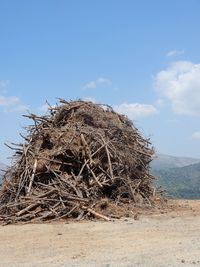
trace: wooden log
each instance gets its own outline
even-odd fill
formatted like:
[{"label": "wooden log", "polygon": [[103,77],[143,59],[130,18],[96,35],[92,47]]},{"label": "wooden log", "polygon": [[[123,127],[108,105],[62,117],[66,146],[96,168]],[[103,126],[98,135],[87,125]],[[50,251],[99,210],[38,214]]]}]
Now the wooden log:
[{"label": "wooden log", "polygon": [[17,217],[21,216],[26,213],[32,209],[36,208],[39,204],[40,206],[40,203],[34,203],[32,204],[27,207],[16,213],[16,216],[19,216]]},{"label": "wooden log", "polygon": [[106,216],[103,215],[97,212],[90,208],[86,208],[87,211],[93,215],[98,218],[100,218],[106,221],[110,221],[111,219]]},{"label": "wooden log", "polygon": [[33,170],[29,185],[27,192],[29,194],[31,190],[32,185],[34,180],[34,177],[36,172],[37,166],[37,161],[38,163],[37,159],[35,159],[34,166],[33,165]]},{"label": "wooden log", "polygon": [[86,164],[86,166],[92,175],[97,184],[102,188],[103,187],[101,183],[99,181],[92,169],[90,168],[88,164]]}]

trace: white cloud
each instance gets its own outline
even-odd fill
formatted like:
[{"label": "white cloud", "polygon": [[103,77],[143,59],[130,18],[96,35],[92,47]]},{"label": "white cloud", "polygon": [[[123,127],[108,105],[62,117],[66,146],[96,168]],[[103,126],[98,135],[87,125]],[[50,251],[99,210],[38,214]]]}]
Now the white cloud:
[{"label": "white cloud", "polygon": [[133,103],[127,104],[129,103],[122,103],[124,104],[116,105],[113,107],[116,112],[126,115],[131,119],[133,120],[141,118],[148,117],[154,115],[158,113],[158,111],[153,105],[141,104],[137,103]]},{"label": "white cloud", "polygon": [[19,112],[17,111],[22,112],[28,111],[29,107],[29,106],[21,104],[19,105],[17,105],[13,111],[16,111]]},{"label": "white cloud", "polygon": [[28,110],[28,106],[24,105],[20,103],[20,99],[18,97],[14,96],[9,96],[11,97],[5,96],[0,95],[0,107],[4,107],[3,111],[7,113],[8,112],[22,112]]},{"label": "white cloud", "polygon": [[49,105],[46,103],[44,104],[40,107],[39,106],[39,110],[45,113],[48,111]]},{"label": "white cloud", "polygon": [[96,103],[96,100],[94,98],[90,97],[86,97],[82,99],[85,101],[87,101],[91,102]]},{"label": "white cloud", "polygon": [[163,98],[164,97],[169,100],[175,113],[179,114],[192,115],[200,115],[200,64],[195,64],[191,62],[187,61],[180,61],[172,63],[167,69],[161,71],[156,75],[155,80],[155,85],[156,89],[160,94]]},{"label": "white cloud", "polygon": [[4,96],[0,96],[0,106],[12,106],[18,103],[19,102],[19,98],[14,96],[8,97]]},{"label": "white cloud", "polygon": [[5,113],[18,112],[27,112],[29,109],[29,107],[25,105],[21,104],[17,104],[19,105],[16,105],[12,107],[6,107],[4,110]]},{"label": "white cloud", "polygon": [[169,51],[166,55],[168,57],[178,56],[184,54],[184,50],[171,50],[173,51]]},{"label": "white cloud", "polygon": [[8,80],[0,80],[0,89],[4,89],[8,86],[9,82]]},{"label": "white cloud", "polygon": [[7,80],[0,80],[0,92],[3,94],[7,92],[7,88],[9,84],[9,81]]},{"label": "white cloud", "polygon": [[194,132],[192,135],[192,139],[200,140],[200,131],[196,131],[198,132]]},{"label": "white cloud", "polygon": [[158,98],[155,104],[156,107],[161,108],[165,106],[165,101],[164,100],[159,98],[159,100]]},{"label": "white cloud", "polygon": [[101,77],[93,81],[91,81],[87,83],[83,86],[83,89],[94,89],[101,85],[103,85],[110,86],[112,83],[109,79]]},{"label": "white cloud", "polygon": [[50,107],[54,108],[55,107],[56,107],[55,103],[54,105],[50,105],[46,103],[44,104],[38,108],[38,110],[44,112],[42,113],[47,113],[48,112]]},{"label": "white cloud", "polygon": [[1,91],[0,98],[0,107],[3,107],[3,112],[7,113],[10,112],[22,112],[27,111],[29,107],[21,103],[20,99],[18,97],[14,96],[6,96],[5,94],[7,93],[7,89],[9,86],[9,80],[0,80],[0,93]]}]

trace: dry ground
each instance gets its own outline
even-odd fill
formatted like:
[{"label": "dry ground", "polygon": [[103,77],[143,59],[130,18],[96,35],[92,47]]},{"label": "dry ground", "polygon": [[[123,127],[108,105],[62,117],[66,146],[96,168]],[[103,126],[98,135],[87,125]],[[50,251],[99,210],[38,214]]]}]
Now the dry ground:
[{"label": "dry ground", "polygon": [[138,221],[131,218],[125,218],[111,222],[73,222],[67,224],[63,222],[50,224],[36,224],[0,226],[0,266],[14,266],[33,266],[37,267],[56,266],[127,266],[156,267],[175,266],[200,266],[200,201],[190,201],[183,200],[179,201],[173,201],[173,207],[166,214],[166,211],[151,215],[139,215]]}]

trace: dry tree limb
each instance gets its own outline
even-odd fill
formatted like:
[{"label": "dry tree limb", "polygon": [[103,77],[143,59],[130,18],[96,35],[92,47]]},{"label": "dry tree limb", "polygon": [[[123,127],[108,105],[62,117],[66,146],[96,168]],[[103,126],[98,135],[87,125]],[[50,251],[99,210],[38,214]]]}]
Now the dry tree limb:
[{"label": "dry tree limb", "polygon": [[102,219],[106,221],[110,221],[110,218],[107,217],[97,212],[90,208],[82,207],[85,209],[90,213],[96,217],[97,218],[98,218]]},{"label": "dry tree limb", "polygon": [[[89,159],[87,159],[82,166],[80,170],[78,175],[77,176],[78,180],[79,179],[86,165],[89,161]],[[91,158],[97,154],[104,146],[105,148],[105,144],[104,144],[96,150],[91,156]]]},{"label": "dry tree limb", "polygon": [[92,169],[90,168],[88,164],[86,164],[86,168],[87,167],[89,171],[92,175],[97,184],[102,188],[103,187],[101,183],[99,181]]},{"label": "dry tree limb", "polygon": [[41,204],[39,203],[34,203],[30,205],[22,210],[21,210],[15,214],[17,215],[15,216],[19,216],[18,217],[23,215],[30,210],[35,208],[39,205]]},{"label": "dry tree limb", "polygon": [[90,165],[94,163],[93,162],[91,155],[91,152],[89,147],[87,143],[83,134],[83,133],[80,135],[82,143],[85,149],[86,155],[88,156]]},{"label": "dry tree limb", "polygon": [[110,171],[111,179],[114,180],[113,172],[112,165],[110,157],[110,155],[107,145],[105,147],[108,159],[108,162]]},{"label": "dry tree limb", "polygon": [[37,165],[37,161],[38,163],[37,159],[35,159],[34,166],[33,165],[33,170],[32,174],[28,188],[27,193],[30,193],[31,189],[34,179],[35,173],[36,173]]},{"label": "dry tree limb", "polygon": [[114,179],[112,165],[110,155],[108,148],[108,146],[103,137],[101,134],[99,134],[102,140],[104,145],[105,145],[105,148],[107,156],[109,167],[111,179],[113,182]]}]

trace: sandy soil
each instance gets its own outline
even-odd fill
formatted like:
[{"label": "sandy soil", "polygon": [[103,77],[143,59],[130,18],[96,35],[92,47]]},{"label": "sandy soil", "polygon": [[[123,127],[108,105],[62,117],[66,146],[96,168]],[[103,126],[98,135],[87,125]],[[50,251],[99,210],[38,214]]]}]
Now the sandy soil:
[{"label": "sandy soil", "polygon": [[139,215],[139,219],[125,218],[111,222],[73,222],[67,224],[63,222],[51,224],[36,224],[0,226],[0,266],[63,266],[103,266],[107,267],[116,266],[140,266],[144,267],[187,266],[200,266],[200,201],[182,201],[172,202],[176,207],[158,214],[150,215]]}]

